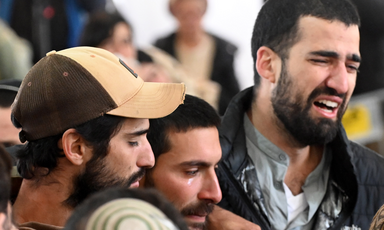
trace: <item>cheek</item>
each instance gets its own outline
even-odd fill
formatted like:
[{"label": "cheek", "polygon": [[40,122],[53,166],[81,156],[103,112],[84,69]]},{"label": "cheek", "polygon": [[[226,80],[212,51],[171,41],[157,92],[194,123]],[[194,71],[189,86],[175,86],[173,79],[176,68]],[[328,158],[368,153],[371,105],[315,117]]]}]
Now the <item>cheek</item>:
[{"label": "cheek", "polygon": [[106,160],[106,164],[114,171],[123,175],[127,174],[129,172],[134,171],[133,166],[136,165],[136,160],[134,152],[130,152],[121,148],[111,148],[110,152],[108,154],[105,159]]},{"label": "cheek", "polygon": [[352,77],[354,78],[349,79],[349,91],[351,91],[351,95],[356,85],[356,77]]},{"label": "cheek", "polygon": [[196,188],[196,179],[189,179],[177,177],[175,173],[171,173],[169,174],[157,175],[153,177],[154,182],[156,188],[164,194],[172,203],[179,208],[190,202],[193,198],[193,197],[197,195]]},{"label": "cheek", "polygon": [[350,78],[348,82],[348,90],[346,100],[347,98],[347,101],[348,103],[352,95],[356,85],[356,77],[352,77],[354,78]]}]

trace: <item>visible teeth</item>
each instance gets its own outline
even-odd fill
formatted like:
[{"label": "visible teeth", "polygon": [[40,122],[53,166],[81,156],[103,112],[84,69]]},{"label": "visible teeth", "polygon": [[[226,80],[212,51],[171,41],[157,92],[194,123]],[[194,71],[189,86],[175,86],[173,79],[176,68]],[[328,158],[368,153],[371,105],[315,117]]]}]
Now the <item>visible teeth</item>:
[{"label": "visible teeth", "polygon": [[322,110],[328,113],[332,113],[332,110],[330,110],[323,108],[319,108]]},{"label": "visible teeth", "polygon": [[336,108],[338,105],[338,103],[326,100],[320,100],[319,103],[321,103],[327,106],[332,108]]}]

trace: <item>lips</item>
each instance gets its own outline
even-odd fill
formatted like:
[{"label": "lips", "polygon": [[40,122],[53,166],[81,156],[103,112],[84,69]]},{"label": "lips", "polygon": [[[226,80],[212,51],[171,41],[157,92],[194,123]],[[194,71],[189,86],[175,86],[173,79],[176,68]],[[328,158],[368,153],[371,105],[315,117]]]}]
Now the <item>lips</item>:
[{"label": "lips", "polygon": [[206,213],[194,213],[192,214],[187,215],[189,216],[205,217],[204,218],[209,214]]},{"label": "lips", "polygon": [[130,188],[135,188],[139,187],[139,182],[144,176],[144,174],[140,172],[139,172],[135,178],[135,181],[131,183]]},{"label": "lips", "polygon": [[339,107],[339,103],[334,101],[326,100],[319,100],[314,102],[315,106],[316,106],[320,109],[327,113],[332,113],[335,109]]},{"label": "lips", "polygon": [[333,119],[337,117],[337,114],[341,104],[342,104],[343,99],[337,96],[321,96],[316,99],[315,100],[313,104],[315,108],[322,116],[326,118]]},{"label": "lips", "polygon": [[141,168],[140,167],[139,171],[138,171],[131,176],[129,180],[131,181],[130,189],[131,188],[137,187],[139,186],[139,182],[144,176],[146,172],[145,169]]},{"label": "lips", "polygon": [[130,188],[138,188],[139,186],[139,181],[137,181],[133,182],[130,186]]},{"label": "lips", "polygon": [[187,218],[186,219],[187,223],[189,223],[193,226],[202,226],[204,225],[206,221],[207,215],[188,215],[183,217]]}]

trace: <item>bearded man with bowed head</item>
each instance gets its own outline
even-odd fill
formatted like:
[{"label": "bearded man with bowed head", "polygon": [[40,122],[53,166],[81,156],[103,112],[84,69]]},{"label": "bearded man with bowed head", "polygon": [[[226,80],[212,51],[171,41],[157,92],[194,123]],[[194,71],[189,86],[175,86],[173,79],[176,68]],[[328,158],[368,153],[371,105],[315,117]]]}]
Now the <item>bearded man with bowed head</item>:
[{"label": "bearded man with bowed head", "polygon": [[44,225],[53,228],[63,226],[75,207],[89,195],[97,191],[110,187],[139,187],[139,181],[147,169],[154,165],[154,156],[146,136],[149,128],[149,118],[163,117],[174,111],[183,100],[185,88],[183,84],[146,83],[128,66],[120,59],[108,51],[99,48],[83,47],[76,47],[56,52],[52,51],[39,61],[28,73],[22,83],[12,108],[12,119],[15,126],[21,128],[19,136],[22,142],[27,142],[24,148],[17,153],[17,170],[24,179],[13,207],[16,222],[24,226],[37,228]]}]

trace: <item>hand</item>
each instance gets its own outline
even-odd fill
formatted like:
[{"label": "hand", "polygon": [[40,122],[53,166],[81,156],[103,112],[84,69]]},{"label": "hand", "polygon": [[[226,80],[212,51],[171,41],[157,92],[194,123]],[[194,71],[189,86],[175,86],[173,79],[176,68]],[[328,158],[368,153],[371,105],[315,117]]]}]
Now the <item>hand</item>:
[{"label": "hand", "polygon": [[261,228],[257,225],[239,216],[216,205],[215,206],[213,212],[209,214],[206,229],[209,230],[261,230]]}]

